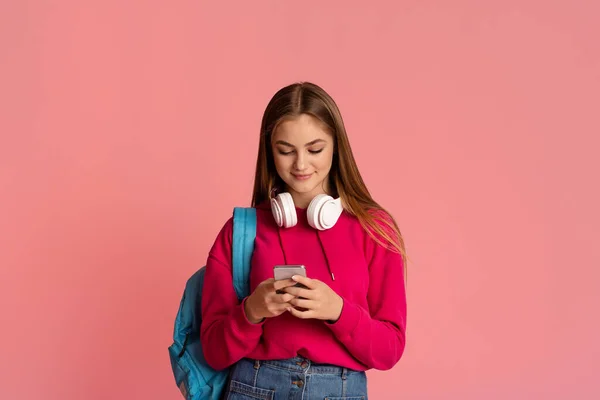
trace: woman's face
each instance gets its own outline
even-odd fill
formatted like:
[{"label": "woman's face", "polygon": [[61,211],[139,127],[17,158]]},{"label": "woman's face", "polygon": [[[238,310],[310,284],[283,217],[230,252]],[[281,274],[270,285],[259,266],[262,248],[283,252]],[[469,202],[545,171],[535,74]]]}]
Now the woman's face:
[{"label": "woman's face", "polygon": [[272,140],[272,148],[275,165],[277,172],[286,185],[286,189],[291,195],[297,207],[306,208],[315,196],[322,193],[329,193],[328,176],[332,165],[334,145],[333,137],[322,123],[317,119],[307,114],[303,114],[298,117],[281,122],[273,133]]}]

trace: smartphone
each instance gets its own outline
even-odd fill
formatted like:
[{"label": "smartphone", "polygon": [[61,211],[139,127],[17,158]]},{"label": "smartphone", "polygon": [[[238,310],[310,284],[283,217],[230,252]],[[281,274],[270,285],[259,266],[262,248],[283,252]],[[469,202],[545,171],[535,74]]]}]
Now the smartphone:
[{"label": "smartphone", "polygon": [[292,276],[296,275],[300,275],[306,277],[306,271],[304,265],[278,265],[274,267],[274,280],[280,280],[291,279]]},{"label": "smartphone", "polygon": [[[279,280],[291,279],[292,276],[297,275],[306,277],[306,270],[304,265],[278,265],[274,267],[274,278],[276,281]],[[303,284],[297,283],[295,286],[297,287],[306,288]],[[281,291],[277,291],[278,294],[285,293]]]}]

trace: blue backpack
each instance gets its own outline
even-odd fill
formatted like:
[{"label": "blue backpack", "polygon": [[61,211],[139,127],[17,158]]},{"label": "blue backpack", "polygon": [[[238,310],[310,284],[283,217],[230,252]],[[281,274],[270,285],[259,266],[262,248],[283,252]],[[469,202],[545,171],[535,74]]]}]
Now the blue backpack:
[{"label": "blue backpack", "polygon": [[[200,339],[202,290],[204,282],[205,267],[202,267],[188,279],[174,324],[173,344],[168,348],[173,372],[177,385],[186,400],[219,400],[223,393],[227,382],[229,369],[219,371],[212,369],[205,360]],[[235,207],[233,215],[232,263],[233,277],[233,283],[237,296],[240,301],[249,294],[249,279],[250,265],[256,233],[256,209]]]}]

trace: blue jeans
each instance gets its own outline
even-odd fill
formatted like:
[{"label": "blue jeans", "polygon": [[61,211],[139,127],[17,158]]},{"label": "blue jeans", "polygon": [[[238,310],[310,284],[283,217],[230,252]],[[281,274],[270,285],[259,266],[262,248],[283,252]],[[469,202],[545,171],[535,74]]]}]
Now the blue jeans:
[{"label": "blue jeans", "polygon": [[294,358],[283,360],[262,361],[246,359],[242,359],[232,369],[225,395],[225,400],[253,400],[257,399],[268,400],[367,400],[367,381],[365,372],[352,370],[328,364],[316,364],[305,358],[299,356]]}]

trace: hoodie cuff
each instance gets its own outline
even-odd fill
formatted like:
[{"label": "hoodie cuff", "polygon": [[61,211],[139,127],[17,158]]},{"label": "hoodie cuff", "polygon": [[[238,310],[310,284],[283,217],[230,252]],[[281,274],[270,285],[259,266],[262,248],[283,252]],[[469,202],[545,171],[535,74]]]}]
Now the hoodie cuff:
[{"label": "hoodie cuff", "polygon": [[255,332],[262,333],[262,327],[265,321],[265,319],[258,323],[254,324],[248,320],[245,311],[245,304],[247,297],[242,300],[242,302],[238,307],[234,308],[233,323],[233,328],[237,331],[241,333],[250,333]]},{"label": "hoodie cuff", "polygon": [[353,335],[361,319],[362,313],[359,307],[349,302],[344,297],[342,310],[340,317],[335,323],[326,323],[326,324],[338,338],[342,339]]}]

